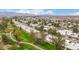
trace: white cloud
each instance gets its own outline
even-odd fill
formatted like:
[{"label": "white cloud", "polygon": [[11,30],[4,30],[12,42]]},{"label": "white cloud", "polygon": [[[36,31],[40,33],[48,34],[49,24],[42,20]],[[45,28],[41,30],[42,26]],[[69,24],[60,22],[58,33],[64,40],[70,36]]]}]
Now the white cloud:
[{"label": "white cloud", "polygon": [[46,14],[51,15],[53,14],[53,11],[50,10],[46,12]]},{"label": "white cloud", "polygon": [[72,15],[79,15],[79,12],[77,12]]},{"label": "white cloud", "polygon": [[18,13],[25,13],[37,15],[52,15],[53,13],[53,11],[52,10],[48,10],[46,11],[43,9],[35,9],[31,10],[33,9],[30,10],[26,9],[28,10],[22,9],[18,11],[15,12]]},{"label": "white cloud", "polygon": [[26,11],[21,9],[21,10],[16,11],[16,13],[26,13]]},{"label": "white cloud", "polygon": [[77,12],[69,14],[70,15],[79,15],[79,12]]},{"label": "white cloud", "polygon": [[38,15],[43,14],[44,14],[44,10],[40,9],[36,9],[34,10],[30,10],[30,14]]}]

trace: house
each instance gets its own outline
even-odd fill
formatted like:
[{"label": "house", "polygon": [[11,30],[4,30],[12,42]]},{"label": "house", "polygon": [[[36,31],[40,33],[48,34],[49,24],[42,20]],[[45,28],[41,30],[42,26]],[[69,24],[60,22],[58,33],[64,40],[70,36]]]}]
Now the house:
[{"label": "house", "polygon": [[72,32],[74,31],[64,29],[62,30],[58,30],[58,31],[60,34],[66,36],[64,35],[74,37],[78,37],[79,34],[75,33]]},{"label": "house", "polygon": [[49,35],[46,35],[45,39],[47,40],[45,41],[52,42],[52,35],[48,34]]}]

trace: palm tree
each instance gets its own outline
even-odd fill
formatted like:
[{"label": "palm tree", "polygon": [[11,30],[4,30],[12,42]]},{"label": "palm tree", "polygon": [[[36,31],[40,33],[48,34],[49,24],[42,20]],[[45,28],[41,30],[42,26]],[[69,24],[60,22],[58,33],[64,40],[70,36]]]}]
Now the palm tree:
[{"label": "palm tree", "polygon": [[53,37],[52,42],[55,46],[57,50],[61,50],[64,49],[65,43],[65,41],[62,36],[58,34],[57,36],[53,36],[54,38]]},{"label": "palm tree", "polygon": [[3,41],[2,36],[0,36],[0,50],[3,50],[3,46],[4,46],[2,39]]},{"label": "palm tree", "polygon": [[31,42],[34,43],[35,43],[36,39],[36,38],[35,34],[32,30],[30,34],[32,39]]},{"label": "palm tree", "polygon": [[44,41],[45,40],[45,36],[44,31],[40,31],[41,37]]},{"label": "palm tree", "polygon": [[54,39],[54,44],[57,50],[62,50],[64,46],[63,47],[64,43],[64,39],[63,41],[62,38],[56,38],[58,39]]}]

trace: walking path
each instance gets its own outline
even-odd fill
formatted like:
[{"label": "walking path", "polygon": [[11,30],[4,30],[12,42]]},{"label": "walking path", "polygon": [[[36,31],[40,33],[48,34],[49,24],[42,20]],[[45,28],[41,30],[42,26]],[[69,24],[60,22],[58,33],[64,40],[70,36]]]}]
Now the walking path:
[{"label": "walking path", "polygon": [[38,49],[43,50],[45,49],[38,47],[38,46],[28,42],[21,42],[19,43],[28,44]]},{"label": "walking path", "polygon": [[[27,42],[19,42],[23,44],[28,44],[40,50],[45,50],[41,48],[34,44]],[[8,33],[10,34],[10,39],[11,37],[12,41],[17,42],[17,40],[15,40],[12,36],[12,32]]]}]

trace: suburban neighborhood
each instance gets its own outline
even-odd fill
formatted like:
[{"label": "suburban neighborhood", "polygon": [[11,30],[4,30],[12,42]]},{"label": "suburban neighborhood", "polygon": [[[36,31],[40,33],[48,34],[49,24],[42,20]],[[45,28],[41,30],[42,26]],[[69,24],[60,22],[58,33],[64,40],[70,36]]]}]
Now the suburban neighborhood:
[{"label": "suburban neighborhood", "polygon": [[36,9],[38,10],[30,9],[3,9],[1,10],[0,8],[0,50],[79,50],[79,15],[77,15],[75,14],[79,12],[79,10],[69,9]]},{"label": "suburban neighborhood", "polygon": [[0,19],[0,43],[1,41],[0,45],[0,49],[5,49],[16,50],[20,49],[18,50],[78,50],[79,48],[79,16],[54,16],[48,15],[50,16],[14,16],[6,17],[8,16],[2,17]]}]

